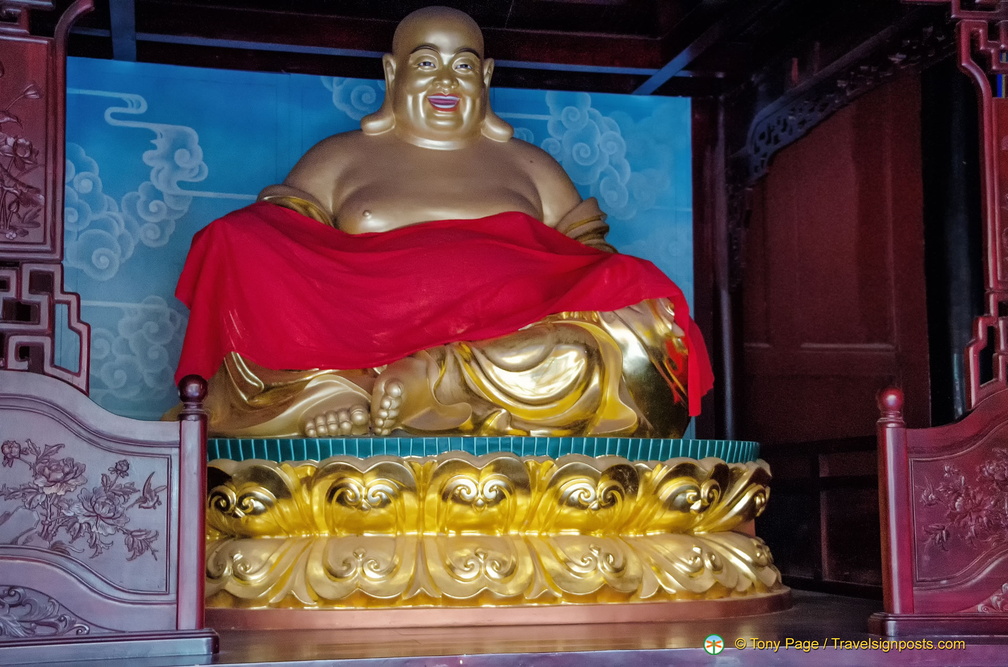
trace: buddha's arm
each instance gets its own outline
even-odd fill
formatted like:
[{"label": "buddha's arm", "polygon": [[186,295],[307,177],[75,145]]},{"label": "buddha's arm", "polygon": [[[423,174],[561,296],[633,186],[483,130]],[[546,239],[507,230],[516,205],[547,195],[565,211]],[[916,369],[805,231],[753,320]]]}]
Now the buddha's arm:
[{"label": "buddha's arm", "polygon": [[282,184],[268,186],[260,192],[258,199],[294,210],[329,226],[336,226],[333,211],[333,201],[334,183],[338,182],[338,175],[333,171],[341,162],[339,158],[339,143],[334,136],[313,147],[301,158],[288,175]]},{"label": "buddha's arm", "polygon": [[615,248],[605,241],[605,236],[610,227],[605,223],[605,216],[594,197],[582,200],[573,183],[560,164],[543,152],[539,151],[538,159],[531,162],[534,178],[538,188],[544,215],[544,222],[566,235],[588,246],[615,253]]},{"label": "buddha's arm", "polygon": [[551,227],[556,227],[572,209],[579,205],[581,198],[573,183],[561,165],[548,154],[535,146],[521,142],[520,156],[523,168],[537,189],[542,211],[542,222]]},{"label": "buddha's arm", "polygon": [[317,199],[309,193],[286,184],[268,186],[258,195],[258,201],[263,201],[278,205],[295,211],[329,226],[335,226],[335,222]]}]

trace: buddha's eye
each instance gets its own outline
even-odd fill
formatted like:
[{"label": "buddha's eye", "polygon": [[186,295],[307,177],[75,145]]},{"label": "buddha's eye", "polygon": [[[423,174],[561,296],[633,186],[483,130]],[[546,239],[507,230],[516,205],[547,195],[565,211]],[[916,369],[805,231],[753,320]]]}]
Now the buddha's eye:
[{"label": "buddha's eye", "polygon": [[435,63],[430,59],[423,59],[417,63],[417,66],[423,69],[432,69],[435,67]]},{"label": "buddha's eye", "polygon": [[455,70],[470,71],[474,70],[473,64],[463,62],[455,64]]}]

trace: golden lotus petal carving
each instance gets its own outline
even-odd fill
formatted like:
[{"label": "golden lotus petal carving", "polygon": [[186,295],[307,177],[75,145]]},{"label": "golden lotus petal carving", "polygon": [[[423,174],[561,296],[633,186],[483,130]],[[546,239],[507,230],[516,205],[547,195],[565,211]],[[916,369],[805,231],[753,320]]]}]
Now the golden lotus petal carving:
[{"label": "golden lotus petal carving", "polygon": [[709,599],[761,595],[784,590],[765,543],[735,529],[762,513],[769,494],[770,471],[764,462],[729,464],[715,458],[632,463],[619,457],[564,456],[556,460],[499,453],[477,457],[457,451],[421,459],[335,457],[322,462],[214,461],[209,466],[207,581],[207,601],[210,606],[261,608],[345,608],[551,604]]},{"label": "golden lotus petal carving", "polygon": [[432,592],[436,597],[454,600],[472,600],[488,592],[495,599],[520,598],[531,586],[534,574],[533,564],[524,540],[502,536],[428,536],[423,539],[424,551],[431,581],[435,588]]},{"label": "golden lotus petal carving", "polygon": [[320,464],[309,482],[305,493],[314,519],[314,528],[324,534],[337,535],[351,535],[365,532],[398,534],[417,531],[418,503],[416,478],[413,468],[401,459],[380,456],[365,460],[348,457],[334,457]]},{"label": "golden lotus petal carving", "polygon": [[310,506],[296,495],[302,491],[304,481],[314,475],[315,467],[312,463],[291,464],[260,460],[237,461],[217,460],[212,463],[208,469],[207,528],[225,535],[246,536],[304,534],[306,527],[313,527]]},{"label": "golden lotus petal carving", "polygon": [[763,542],[744,534],[731,532],[712,535],[651,535],[612,537],[589,535],[524,536],[518,535],[379,535],[272,538],[231,538],[210,543],[208,551],[207,604],[216,607],[277,608],[357,608],[427,606],[520,605],[524,604],[629,602],[708,599],[755,596],[784,590]]},{"label": "golden lotus petal carving", "polygon": [[307,565],[305,575],[307,587],[315,597],[335,601],[353,602],[355,596],[376,599],[394,599],[403,596],[414,578],[418,545],[416,536],[404,536],[400,537],[382,536],[351,536],[330,540],[315,540],[317,550]]},{"label": "golden lotus petal carving", "polygon": [[271,537],[304,535],[411,534],[537,535],[578,534],[606,536],[625,535],[716,533],[735,529],[762,513],[769,496],[770,471],[764,462],[728,464],[716,458],[632,463],[619,457],[564,456],[556,460],[497,453],[476,457],[458,451],[423,459],[335,457],[322,462],[278,463],[257,460],[243,461],[218,460],[210,463],[207,520],[209,537]]},{"label": "golden lotus petal carving", "polygon": [[638,469],[642,471],[642,491],[634,514],[625,530],[633,534],[716,532],[734,529],[759,515],[763,511],[769,492],[770,472],[765,462],[729,464],[714,458],[699,460],[684,459],[656,464],[638,463]]},{"label": "golden lotus petal carving", "polygon": [[759,516],[764,510],[769,499],[771,475],[767,464],[762,461],[743,464],[736,464],[730,468],[730,479],[720,500],[701,516],[693,528],[694,532],[714,533],[730,530]]},{"label": "golden lotus petal carving", "polygon": [[640,560],[637,554],[620,539],[592,536],[589,540],[580,535],[561,535],[539,538],[531,537],[529,541],[535,545],[537,554],[554,587],[563,593],[567,598],[588,596],[606,588],[610,594],[630,595],[641,587],[643,573]]},{"label": "golden lotus petal carving", "polygon": [[260,606],[266,607],[276,605],[290,598],[296,602],[293,606],[306,606],[312,603],[311,597],[305,594],[302,582],[309,563],[307,556],[314,542],[312,538],[255,538],[246,540],[222,540],[209,542],[207,548],[206,589],[205,593],[208,601],[216,598],[240,600],[245,599],[255,599]]},{"label": "golden lotus petal carving", "polygon": [[493,454],[477,457],[464,452],[448,452],[437,457],[432,467],[425,497],[423,533],[457,533],[502,534],[519,531],[528,514],[530,495],[530,483],[529,472],[521,459],[513,455]]},{"label": "golden lotus petal carving", "polygon": [[537,471],[535,508],[527,523],[527,531],[542,534],[573,533],[582,534],[595,534],[614,533],[622,526],[637,500],[639,485],[639,472],[630,462],[618,457],[603,457],[593,458],[571,454],[554,461],[547,460],[532,468]]},{"label": "golden lotus petal carving", "polygon": [[[658,578],[661,589],[687,598],[701,591],[707,592],[718,591],[724,596],[733,591],[741,593],[770,590],[763,583],[763,579],[754,567],[738,569],[738,564],[733,561],[729,564],[722,551],[722,544],[708,540],[709,536],[671,535],[648,535],[635,538],[635,543],[641,554],[646,568]],[[779,576],[769,563],[763,566],[774,571],[774,579],[779,585]]]}]

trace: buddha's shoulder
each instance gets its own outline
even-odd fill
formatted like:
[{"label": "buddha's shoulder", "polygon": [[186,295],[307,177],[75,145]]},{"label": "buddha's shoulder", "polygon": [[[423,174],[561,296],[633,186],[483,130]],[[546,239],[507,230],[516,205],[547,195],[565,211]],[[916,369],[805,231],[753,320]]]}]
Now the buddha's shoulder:
[{"label": "buddha's shoulder", "polygon": [[308,152],[308,154],[314,153],[337,154],[350,154],[364,149],[371,138],[359,130],[335,134],[328,137],[315,144]]},{"label": "buddha's shoulder", "polygon": [[376,155],[374,138],[359,131],[350,131],[329,136],[320,141],[309,149],[301,158],[291,174],[313,175],[330,180],[334,176],[334,172],[342,172],[354,169],[363,162]]},{"label": "buddha's shoulder", "polygon": [[501,145],[509,153],[511,159],[521,165],[523,169],[538,179],[567,178],[566,172],[557,160],[546,151],[524,140],[514,138]]},{"label": "buddha's shoulder", "polygon": [[501,151],[506,152],[520,159],[535,161],[552,160],[552,157],[545,151],[531,143],[517,138],[512,138],[504,142],[493,141],[492,143],[500,148]]}]

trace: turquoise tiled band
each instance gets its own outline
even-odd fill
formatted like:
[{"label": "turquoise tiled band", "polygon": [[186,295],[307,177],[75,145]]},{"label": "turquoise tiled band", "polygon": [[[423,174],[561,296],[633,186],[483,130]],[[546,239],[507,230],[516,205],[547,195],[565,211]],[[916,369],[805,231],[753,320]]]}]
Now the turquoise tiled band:
[{"label": "turquoise tiled band", "polygon": [[463,451],[476,456],[501,451],[511,452],[519,456],[544,456],[555,458],[569,454],[582,454],[590,456],[616,455],[631,460],[660,461],[680,457],[696,458],[717,457],[729,463],[739,463],[757,460],[759,453],[759,443],[751,441],[723,440],[568,437],[513,437],[410,437],[306,439],[210,439],[208,443],[208,459],[230,459],[234,460],[263,459],[281,462],[285,461],[320,460],[339,455],[363,458],[379,455],[403,457],[426,457],[449,451]]}]

